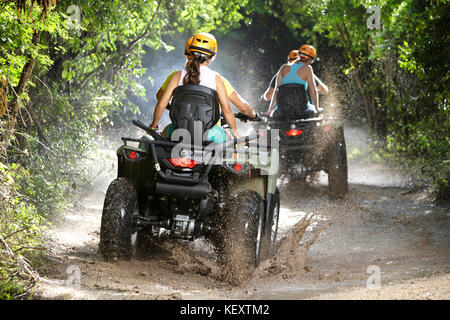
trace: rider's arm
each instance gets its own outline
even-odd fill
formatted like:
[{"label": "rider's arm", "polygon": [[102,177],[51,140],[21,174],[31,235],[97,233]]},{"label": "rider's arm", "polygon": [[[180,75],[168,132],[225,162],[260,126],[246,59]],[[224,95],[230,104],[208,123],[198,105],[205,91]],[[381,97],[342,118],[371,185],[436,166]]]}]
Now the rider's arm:
[{"label": "rider's arm", "polygon": [[157,92],[156,95],[156,99],[158,102],[161,98],[164,92],[164,90],[160,87]]},{"label": "rider's arm", "polygon": [[319,97],[316,85],[314,79],[314,75],[312,67],[309,64],[307,67],[307,77],[308,87],[311,97],[316,108],[319,108]]},{"label": "rider's arm", "polygon": [[233,91],[229,97],[229,100],[243,113],[251,118],[255,118],[256,114],[254,110],[245,99],[240,96],[236,91]]},{"label": "rider's arm", "polygon": [[228,98],[226,94],[226,90],[222,78],[219,74],[216,74],[216,87],[219,99],[224,117],[230,128],[232,132],[235,137],[238,137],[237,129],[236,124],[236,120],[228,100]]},{"label": "rider's arm", "polygon": [[314,76],[315,81],[317,84],[318,92],[323,95],[328,94],[329,91],[327,86],[315,75]]},{"label": "rider's arm", "polygon": [[272,96],[272,98],[268,109],[266,113],[268,116],[272,112],[275,106],[277,95],[278,88],[281,84],[281,75],[282,73],[285,69],[286,65],[283,65],[277,74],[275,86],[274,93]]},{"label": "rider's arm", "polygon": [[156,100],[159,102],[167,86],[174,74],[176,74],[177,70],[174,70],[174,71],[170,73],[162,84],[161,86],[158,90],[156,94]]},{"label": "rider's arm", "polygon": [[275,90],[275,89],[277,74],[275,74],[271,81],[270,85],[269,86],[262,96],[262,98],[266,101],[270,101],[272,98],[273,94]]},{"label": "rider's arm", "polygon": [[153,120],[151,124],[151,128],[156,128],[157,125],[159,121],[163,114],[163,113],[167,106],[174,90],[178,85],[181,75],[181,71],[178,71],[170,80],[161,98],[158,102],[156,106],[154,111]]},{"label": "rider's arm", "polygon": [[269,86],[262,96],[265,101],[269,101],[271,100],[274,93],[275,88]]}]

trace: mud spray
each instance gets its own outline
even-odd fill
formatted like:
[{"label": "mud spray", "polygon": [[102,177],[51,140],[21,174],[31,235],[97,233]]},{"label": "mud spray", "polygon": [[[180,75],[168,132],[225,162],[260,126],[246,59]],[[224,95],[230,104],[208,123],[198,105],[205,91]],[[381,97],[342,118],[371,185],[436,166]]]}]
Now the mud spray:
[{"label": "mud spray", "polygon": [[280,277],[284,279],[292,278],[300,275],[308,269],[307,264],[307,252],[317,239],[325,226],[322,226],[319,230],[315,230],[314,235],[307,235],[307,231],[311,231],[315,216],[313,212],[305,215],[302,219],[293,226],[292,230],[285,235],[276,245],[275,256],[262,262],[258,268],[254,272],[253,277],[260,279],[270,277]]}]

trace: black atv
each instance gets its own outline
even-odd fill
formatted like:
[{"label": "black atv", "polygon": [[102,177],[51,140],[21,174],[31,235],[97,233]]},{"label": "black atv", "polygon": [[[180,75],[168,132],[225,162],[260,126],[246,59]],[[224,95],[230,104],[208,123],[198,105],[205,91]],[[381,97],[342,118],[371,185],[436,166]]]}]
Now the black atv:
[{"label": "black atv", "polygon": [[[133,255],[147,249],[150,240],[163,234],[180,239],[193,240],[203,236],[212,241],[217,251],[219,260],[234,277],[249,271],[270,254],[277,234],[280,197],[276,187],[279,151],[273,148],[258,135],[248,136],[237,139],[233,138],[219,144],[202,139],[220,118],[217,92],[201,85],[184,85],[176,88],[169,109],[172,122],[175,130],[170,141],[138,120],[132,122],[147,133],[140,139],[122,138],[124,144],[117,150],[118,162],[118,177],[110,185],[107,191],[103,208],[100,237],[100,250],[105,260],[130,260]],[[222,121],[223,128],[228,126]]]},{"label": "black atv", "polygon": [[280,174],[292,178],[305,179],[307,175],[322,170],[328,174],[328,185],[330,197],[334,199],[342,198],[348,192],[348,180],[346,147],[343,126],[335,116],[325,116],[322,112],[314,113],[306,108],[306,102],[312,100],[302,84],[286,84],[279,87],[277,95],[278,110],[270,117],[265,118],[267,129],[279,129],[280,169]]}]

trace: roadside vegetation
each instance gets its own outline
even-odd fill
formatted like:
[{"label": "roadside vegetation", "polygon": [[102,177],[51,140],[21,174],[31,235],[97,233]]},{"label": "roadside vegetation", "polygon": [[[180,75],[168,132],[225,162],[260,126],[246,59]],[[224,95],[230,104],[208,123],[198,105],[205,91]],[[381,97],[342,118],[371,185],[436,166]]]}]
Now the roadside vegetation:
[{"label": "roadside vegetation", "polygon": [[[158,1],[144,0],[79,1],[59,0],[1,0],[0,5],[0,299],[13,299],[29,297],[38,276],[35,270],[46,251],[42,243],[44,228],[53,217],[71,205],[76,194],[90,178],[90,170],[81,165],[95,153],[95,143],[105,130],[129,123],[129,119],[141,115],[149,115],[161,65],[168,64],[167,59],[181,56],[185,39],[197,31],[213,32],[219,40],[218,66],[229,71],[233,85],[250,101],[255,103],[289,52],[304,43],[310,43],[316,47],[321,58],[314,67],[319,76],[334,87],[333,101],[341,107],[348,122],[360,125],[377,141],[375,147],[380,156],[405,164],[421,176],[437,200],[448,200],[450,193],[450,169],[449,51],[448,20],[450,8],[448,1],[415,0],[399,1],[330,0],[322,1],[269,0]],[[381,26],[368,29],[369,7],[378,4]]]}]

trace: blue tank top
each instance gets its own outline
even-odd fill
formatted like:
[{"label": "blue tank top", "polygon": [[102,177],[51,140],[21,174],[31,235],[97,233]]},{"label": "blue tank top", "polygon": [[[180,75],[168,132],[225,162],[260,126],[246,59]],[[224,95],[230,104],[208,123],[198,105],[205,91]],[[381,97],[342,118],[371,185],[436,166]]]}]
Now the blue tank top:
[{"label": "blue tank top", "polygon": [[301,63],[299,64],[295,63],[290,66],[290,72],[285,76],[281,78],[281,85],[288,84],[303,84],[306,90],[308,89],[308,85],[307,81],[303,80],[298,77],[297,72],[301,66],[302,67],[305,63]]},{"label": "blue tank top", "polygon": [[[297,76],[297,72],[304,64],[305,63],[301,63],[299,64],[295,63],[291,65],[291,67],[290,72],[284,77],[281,78],[281,85],[288,84],[300,84],[304,85],[306,91],[307,89],[308,91],[308,82],[299,78],[298,74]],[[314,105],[309,101],[307,101],[307,105],[306,108],[314,112],[317,112]]]}]

